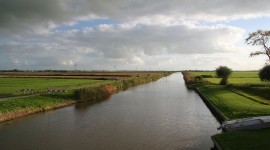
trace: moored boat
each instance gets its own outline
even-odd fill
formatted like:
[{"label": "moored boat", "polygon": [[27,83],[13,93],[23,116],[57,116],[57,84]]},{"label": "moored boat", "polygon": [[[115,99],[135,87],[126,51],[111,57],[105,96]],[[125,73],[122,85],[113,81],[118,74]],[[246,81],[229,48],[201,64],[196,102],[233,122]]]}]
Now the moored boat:
[{"label": "moored boat", "polygon": [[270,126],[270,116],[258,116],[260,117],[255,117],[239,119],[235,120],[227,121],[223,121],[221,125],[218,129],[222,129],[226,131],[239,130],[253,130],[258,129],[269,128]]}]

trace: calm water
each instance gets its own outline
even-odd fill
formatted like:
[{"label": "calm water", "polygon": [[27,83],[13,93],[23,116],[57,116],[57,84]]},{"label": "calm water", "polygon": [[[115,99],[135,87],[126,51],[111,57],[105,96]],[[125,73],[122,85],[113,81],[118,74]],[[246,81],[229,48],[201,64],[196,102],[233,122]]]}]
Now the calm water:
[{"label": "calm water", "polygon": [[215,129],[219,124],[210,112],[198,95],[194,92],[186,89],[181,73],[177,73],[165,78],[163,78],[156,82],[138,86],[119,93],[114,95],[107,101],[97,104],[91,106],[87,104],[67,107],[62,109],[33,115],[5,123],[0,125],[0,150],[17,149],[33,150],[44,149],[63,149],[67,150],[72,149],[90,149],[105,150],[109,149],[116,150],[146,150],[155,149],[159,150],[206,149],[210,149],[213,145],[210,136],[219,132]]}]

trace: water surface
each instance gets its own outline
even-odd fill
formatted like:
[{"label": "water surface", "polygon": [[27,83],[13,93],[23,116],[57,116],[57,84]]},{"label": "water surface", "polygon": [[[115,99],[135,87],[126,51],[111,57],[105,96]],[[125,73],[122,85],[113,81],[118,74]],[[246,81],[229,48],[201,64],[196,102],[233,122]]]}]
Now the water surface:
[{"label": "water surface", "polygon": [[219,124],[200,98],[195,92],[186,89],[181,73],[176,73],[168,77],[163,78],[158,81],[138,86],[116,94],[106,101],[91,106],[88,104],[75,105],[57,110],[33,115],[12,121],[4,123],[0,125],[0,150],[16,149],[35,150],[60,149],[71,150],[78,149],[87,150],[91,149],[104,150],[111,149],[122,150],[145,150],[154,149],[158,150],[209,149],[214,146],[210,137],[219,132],[215,129]]}]

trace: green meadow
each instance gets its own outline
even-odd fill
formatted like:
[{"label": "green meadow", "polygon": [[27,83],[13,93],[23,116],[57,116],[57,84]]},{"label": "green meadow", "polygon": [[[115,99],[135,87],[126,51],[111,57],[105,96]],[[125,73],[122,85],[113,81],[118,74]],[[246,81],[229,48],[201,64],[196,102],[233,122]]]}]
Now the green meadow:
[{"label": "green meadow", "polygon": [[[199,83],[192,85],[197,88],[199,92],[203,94],[218,110],[230,120],[256,116],[270,115],[270,82],[263,82],[259,79],[258,72],[254,71],[243,71],[233,72],[229,79],[229,86],[224,86],[218,85],[221,79],[217,78],[214,71],[210,71],[208,72],[188,72],[194,77],[199,76],[203,76],[208,77],[202,79]],[[270,147],[269,139],[270,133],[270,129],[262,129],[264,130],[246,131],[237,131],[227,132],[213,136],[213,137],[220,145],[222,149],[235,150],[239,150],[256,149],[261,150],[266,149]]]},{"label": "green meadow", "polygon": [[[260,77],[258,75],[258,71],[233,71],[231,76],[229,77],[234,78],[256,78]],[[195,71],[191,72],[188,72],[196,76],[203,75],[213,75],[211,76],[216,77],[216,75],[215,71]]]},{"label": "green meadow", "polygon": [[205,72],[188,72],[193,76],[208,76],[205,78],[203,78],[203,82],[197,87],[199,91],[209,98],[209,99],[220,111],[224,113],[224,115],[231,119],[235,119],[239,118],[264,115],[270,115],[270,95],[268,94],[270,90],[270,82],[262,82],[259,78],[257,71],[239,71],[233,72],[229,78],[229,86],[224,86],[218,85],[221,79],[217,78],[214,71],[207,71]]},{"label": "green meadow", "polygon": [[240,131],[226,132],[222,134],[215,135],[214,138],[220,145],[224,150],[265,150],[269,149],[270,143],[269,145],[269,141],[270,129],[260,129],[262,130],[250,131]]},{"label": "green meadow", "polygon": [[33,89],[34,94],[35,93],[43,93],[47,91],[48,89],[52,89],[71,90],[86,87],[93,87],[112,82],[112,81],[108,80],[104,80],[84,79],[68,79],[38,78],[0,78],[0,95],[2,95],[2,97],[8,97],[13,96],[24,95],[24,93],[20,92],[20,90],[27,89]]},{"label": "green meadow", "polygon": [[68,100],[64,98],[66,98],[69,96],[61,96],[44,95],[40,96],[36,96],[24,98],[17,99],[13,100],[1,101],[0,104],[0,114],[4,114],[5,113],[14,111],[25,108],[34,110],[35,109],[44,109],[44,108],[53,106],[59,104],[65,103]]},{"label": "green meadow", "polygon": [[[237,72],[233,72],[229,78],[228,82],[230,83],[228,84],[239,85],[237,84],[244,85],[257,85],[261,86],[262,85],[267,86],[269,85],[270,87],[270,82],[263,82],[259,79],[258,72],[256,71],[245,71],[247,72],[241,71],[235,71]],[[215,84],[219,84],[219,83],[221,79],[216,77],[216,75],[214,71],[207,71],[205,72],[189,72],[194,76],[201,76],[205,75],[209,75],[213,76],[209,78],[205,78],[203,79],[211,83]]]},{"label": "green meadow", "polygon": [[270,105],[261,103],[248,97],[239,94],[235,92],[232,92],[231,89],[223,86],[215,85],[199,85],[201,86],[197,86],[197,89],[211,101],[211,103],[215,105],[225,116],[231,120],[232,119],[236,119],[255,116],[270,115]]},{"label": "green meadow", "polygon": [[[5,113],[18,111],[24,109],[29,109],[26,111],[37,110],[42,110],[55,107],[59,105],[66,105],[70,104],[70,100],[74,100],[74,90],[76,89],[85,88],[98,87],[102,85],[112,83],[114,80],[105,80],[83,79],[57,79],[49,78],[51,79],[43,78],[0,78],[0,96],[3,98],[14,97],[13,99],[0,101],[0,123],[1,121],[1,115],[5,114]],[[64,92],[48,94],[47,89],[61,90],[65,90],[68,92]],[[23,89],[33,89],[33,92],[27,92],[25,93],[19,91]],[[19,96],[31,95],[33,94],[40,94],[38,95],[34,95],[30,97],[21,97]]]}]

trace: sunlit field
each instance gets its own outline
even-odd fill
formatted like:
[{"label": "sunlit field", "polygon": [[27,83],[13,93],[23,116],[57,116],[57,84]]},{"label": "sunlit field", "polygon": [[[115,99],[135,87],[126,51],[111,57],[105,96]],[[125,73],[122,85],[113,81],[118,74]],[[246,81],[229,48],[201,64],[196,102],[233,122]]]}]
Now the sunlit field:
[{"label": "sunlit field", "polygon": [[[238,85],[236,84],[245,85],[257,85],[270,86],[270,82],[263,82],[259,79],[258,72],[256,71],[235,71],[237,72],[232,72],[232,73],[228,80],[228,83],[231,84]],[[211,83],[215,84],[219,84],[219,83],[221,79],[216,77],[216,75],[214,71],[210,71],[208,72],[190,72],[192,75],[197,76],[207,75],[211,75],[213,77],[207,78],[205,78],[203,79]]]},{"label": "sunlit field", "polygon": [[[0,95],[3,97],[7,97],[12,96],[29,94],[42,93],[46,92],[48,90],[53,90],[51,89],[58,90],[69,90],[86,87],[92,87],[97,86],[101,84],[105,84],[111,82],[108,80],[103,80],[83,79],[56,79],[36,78],[0,78]],[[31,92],[23,92],[23,90],[27,90],[25,89],[31,90]]]}]

